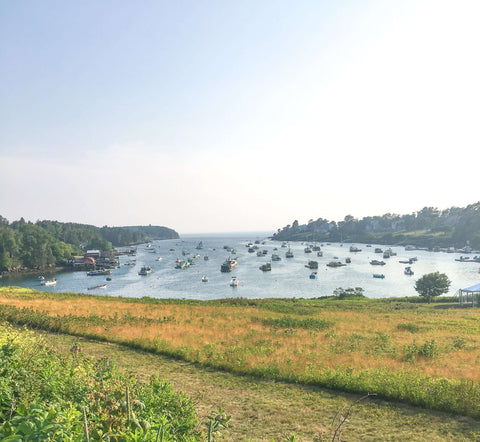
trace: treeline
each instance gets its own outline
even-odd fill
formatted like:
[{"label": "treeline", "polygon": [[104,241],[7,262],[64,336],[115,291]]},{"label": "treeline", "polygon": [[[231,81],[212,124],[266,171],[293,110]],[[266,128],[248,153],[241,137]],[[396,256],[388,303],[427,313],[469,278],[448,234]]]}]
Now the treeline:
[{"label": "treeline", "polygon": [[173,239],[178,238],[178,233],[169,228],[157,226],[111,227],[105,226],[101,228],[95,226],[73,223],[63,223],[56,221],[47,221],[27,222],[22,218],[11,223],[5,218],[0,215],[0,271],[10,270],[18,268],[41,268],[62,265],[67,260],[76,255],[83,255],[86,250],[95,249],[106,251],[112,250],[114,246],[124,246],[149,241],[155,239]]},{"label": "treeline", "polygon": [[321,218],[316,220],[310,219],[307,224],[299,224],[298,220],[280,229],[273,235],[274,239],[282,241],[325,241],[337,242],[341,241],[354,242],[387,244],[412,245],[431,248],[446,248],[451,247],[460,248],[468,245],[476,249],[480,249],[480,201],[464,208],[452,207],[443,211],[433,207],[426,207],[419,211],[408,215],[386,214],[382,216],[365,217],[359,220],[351,215],[346,215],[343,221],[337,222]]}]

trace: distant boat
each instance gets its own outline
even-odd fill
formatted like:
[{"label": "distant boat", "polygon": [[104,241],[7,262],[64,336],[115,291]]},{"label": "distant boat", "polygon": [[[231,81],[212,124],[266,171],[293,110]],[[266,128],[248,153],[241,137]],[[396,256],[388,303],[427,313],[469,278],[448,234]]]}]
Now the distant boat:
[{"label": "distant boat", "polygon": [[307,265],[304,266],[308,268],[311,269],[318,269],[318,262],[316,261],[310,260]]},{"label": "distant boat", "polygon": [[281,259],[281,257],[277,254],[272,254],[272,261],[280,261]]},{"label": "distant boat", "polygon": [[86,276],[94,276],[105,275],[109,275],[112,273],[110,269],[101,269],[97,270],[88,271]]},{"label": "distant boat", "polygon": [[196,247],[197,250],[199,250],[203,249],[203,243],[201,240]]},{"label": "distant boat", "polygon": [[51,280],[43,280],[41,281],[41,285],[48,286],[53,286],[57,284],[57,280],[55,278]]},{"label": "distant boat", "polygon": [[208,282],[208,277],[207,276],[203,276],[202,278],[202,282]]},{"label": "distant boat", "polygon": [[305,246],[304,252],[307,253],[312,253],[312,249],[308,246],[306,248]]},{"label": "distant boat", "polygon": [[337,267],[346,266],[346,264],[342,263],[339,261],[330,261],[330,262],[326,264],[326,266],[331,267]]},{"label": "distant boat", "polygon": [[239,286],[239,282],[237,278],[234,276],[233,276],[230,282],[230,286],[235,287]]},{"label": "distant boat", "polygon": [[287,251],[285,256],[287,257],[285,258],[293,258],[294,256],[294,255],[290,248],[289,247],[288,251]]},{"label": "distant boat", "polygon": [[162,261],[163,258],[161,257],[159,257],[155,260],[158,261]]},{"label": "distant boat", "polygon": [[228,257],[222,264],[220,269],[221,271],[222,272],[231,272],[237,266],[237,262],[232,258]]},{"label": "distant boat", "polygon": [[258,268],[261,270],[265,272],[266,271],[271,271],[271,265],[270,263],[266,263],[262,265]]},{"label": "distant boat", "polygon": [[101,284],[103,285],[92,286],[94,287],[89,287],[88,290],[101,289],[105,289],[107,286],[107,284]]},{"label": "distant boat", "polygon": [[385,275],[383,274],[373,274],[374,279],[375,278],[384,279],[385,277]]},{"label": "distant boat", "polygon": [[210,260],[209,259],[209,258],[206,254],[204,257],[205,262],[206,261]]},{"label": "distant boat", "polygon": [[371,263],[369,264],[374,265],[380,265],[382,266],[386,264],[384,261],[374,260],[373,260],[369,262]]},{"label": "distant boat", "polygon": [[311,279],[316,279],[317,277],[317,272],[312,272],[309,277]]},{"label": "distant boat", "polygon": [[408,276],[414,275],[414,273],[411,268],[412,267],[405,267],[404,274],[406,275],[410,275]]},{"label": "distant boat", "polygon": [[183,260],[177,259],[175,265],[175,269],[185,269],[189,267],[190,266],[190,262],[187,260]]},{"label": "distant boat", "polygon": [[350,248],[350,252],[360,252],[363,251],[355,246],[351,246]]},{"label": "distant boat", "polygon": [[152,268],[148,266],[143,266],[139,272],[138,271],[138,275],[143,276],[145,276],[153,272]]}]

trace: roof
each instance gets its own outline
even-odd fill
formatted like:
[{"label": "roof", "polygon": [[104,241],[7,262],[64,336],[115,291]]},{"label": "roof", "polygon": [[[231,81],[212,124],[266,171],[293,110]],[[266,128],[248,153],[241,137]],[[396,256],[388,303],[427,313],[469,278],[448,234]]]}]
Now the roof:
[{"label": "roof", "polygon": [[480,283],[478,283],[474,285],[466,288],[460,289],[464,292],[480,292]]}]

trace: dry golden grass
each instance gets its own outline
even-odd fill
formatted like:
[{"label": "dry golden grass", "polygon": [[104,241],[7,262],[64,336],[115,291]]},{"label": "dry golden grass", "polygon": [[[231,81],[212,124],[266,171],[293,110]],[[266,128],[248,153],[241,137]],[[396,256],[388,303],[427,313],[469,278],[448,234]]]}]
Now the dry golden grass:
[{"label": "dry golden grass", "polygon": [[[325,330],[276,328],[263,325],[259,320],[266,318],[281,318],[283,314],[251,307],[227,306],[222,305],[154,304],[131,303],[111,298],[73,297],[53,299],[41,294],[35,297],[11,294],[7,296],[0,290],[0,304],[8,304],[20,308],[27,307],[49,315],[88,317],[92,315],[111,319],[108,326],[92,324],[88,326],[88,331],[104,337],[147,342],[162,341],[172,349],[186,349],[199,352],[197,358],[204,361],[214,354],[222,360],[238,361],[238,365],[249,368],[275,364],[282,371],[304,372],[309,365],[322,368],[347,366],[357,370],[385,367],[393,371],[404,370],[416,370],[430,375],[448,378],[480,380],[480,312],[476,310],[465,310],[457,309],[410,311],[401,310],[384,313],[373,313],[361,311],[325,311],[314,313],[309,317],[329,321],[332,325]],[[414,364],[404,360],[405,346],[415,343],[419,345],[432,340],[438,345],[439,355],[433,358],[417,357]],[[419,328],[413,333],[397,326],[409,323]],[[134,320],[115,321],[126,317]],[[460,346],[455,344],[459,339],[464,343]],[[304,320],[309,315],[301,315]]]}]

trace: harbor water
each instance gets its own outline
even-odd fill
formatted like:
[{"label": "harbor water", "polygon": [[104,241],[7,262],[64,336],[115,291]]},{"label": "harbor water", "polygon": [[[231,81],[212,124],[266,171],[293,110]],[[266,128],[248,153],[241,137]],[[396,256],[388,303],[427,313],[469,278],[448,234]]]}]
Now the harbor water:
[{"label": "harbor water", "polygon": [[[437,271],[446,274],[451,281],[450,295],[456,294],[458,290],[480,282],[479,263],[459,261],[461,254],[415,250],[407,250],[403,247],[390,247],[397,254],[387,259],[375,251],[376,246],[385,250],[388,246],[353,244],[362,251],[350,252],[350,244],[319,244],[324,255],[318,258],[316,251],[305,253],[306,245],[300,242],[287,243],[294,255],[293,259],[285,257],[288,247],[282,247],[282,243],[244,234],[203,236],[189,235],[176,240],[154,241],[150,247],[138,244],[136,256],[120,256],[120,267],[112,270],[112,275],[89,276],[83,271],[8,277],[0,279],[0,286],[17,286],[58,293],[69,292],[138,298],[145,297],[207,300],[236,297],[251,298],[312,298],[332,295],[336,288],[363,288],[365,296],[372,298],[417,296],[414,286],[417,279],[423,275]],[[235,258],[238,264],[231,273],[221,273],[220,266],[229,257]],[[176,258],[193,260],[189,268],[175,269]],[[267,250],[267,254],[248,253],[247,243],[256,241],[259,251]],[[317,278],[311,279],[312,270],[306,267],[309,260],[318,261]],[[400,263],[411,258],[418,259],[410,265],[415,275],[409,276],[404,274],[405,267],[410,264]],[[44,286],[40,284],[39,275],[48,279],[57,278],[56,286]],[[335,269],[326,265],[333,260],[344,263],[348,257],[351,262]],[[153,272],[143,277],[138,274],[142,266],[150,266]],[[271,271],[263,272],[258,268],[267,262],[271,264]],[[369,263],[374,259],[386,262],[384,266],[374,266]],[[229,286],[233,275],[241,283],[236,287]],[[281,257],[281,261],[271,261],[272,253],[276,253]],[[374,278],[373,274],[383,274],[385,278]],[[208,276],[208,282],[201,281],[203,276]],[[201,240],[203,249],[196,248]],[[105,284],[106,288],[91,289]]]}]

